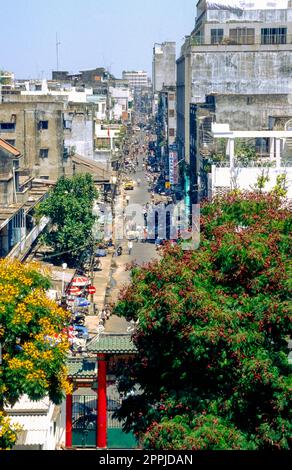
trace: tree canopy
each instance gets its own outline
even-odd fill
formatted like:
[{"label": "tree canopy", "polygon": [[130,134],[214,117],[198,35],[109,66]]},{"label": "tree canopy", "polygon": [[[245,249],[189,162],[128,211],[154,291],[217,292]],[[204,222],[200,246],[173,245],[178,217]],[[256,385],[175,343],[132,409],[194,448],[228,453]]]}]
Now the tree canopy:
[{"label": "tree canopy", "polygon": [[[9,428],[9,422],[3,414],[5,406],[14,404],[23,394],[27,394],[30,399],[38,400],[48,395],[54,403],[59,404],[70,387],[67,381],[66,359],[69,348],[67,330],[69,320],[68,313],[47,297],[46,292],[50,285],[48,278],[41,273],[37,265],[33,264],[23,264],[17,261],[0,260],[0,333],[1,355],[0,380],[0,447],[5,447],[9,441],[13,442],[15,434],[13,429]],[[7,427],[8,432],[4,432]]]},{"label": "tree canopy", "polygon": [[49,232],[45,234],[44,241],[53,248],[56,253],[64,253],[61,259],[70,261],[78,258],[80,251],[89,247],[92,242],[92,230],[95,220],[93,213],[94,202],[98,195],[91,174],[84,174],[68,178],[62,177],[51,191],[48,198],[41,203],[38,208],[38,214],[42,216],[48,216],[51,220],[51,228]]},{"label": "tree canopy", "polygon": [[[139,322],[133,337],[138,352],[127,368],[120,371],[120,389],[127,396],[118,415],[125,420],[125,429],[135,431],[146,449],[287,449],[291,447],[291,378],[288,361],[288,342],[291,328],[291,209],[277,194],[244,193],[234,192],[205,204],[201,211],[201,244],[197,251],[184,251],[179,247],[166,247],[162,259],[141,267],[133,267],[131,284],[123,290],[115,310],[118,315]],[[135,395],[127,393],[138,386],[140,393]]]}]

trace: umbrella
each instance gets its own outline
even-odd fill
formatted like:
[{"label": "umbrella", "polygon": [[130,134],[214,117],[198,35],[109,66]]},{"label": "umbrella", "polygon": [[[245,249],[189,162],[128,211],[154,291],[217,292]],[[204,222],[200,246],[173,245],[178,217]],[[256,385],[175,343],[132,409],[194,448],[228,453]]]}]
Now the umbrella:
[{"label": "umbrella", "polygon": [[76,301],[77,301],[77,305],[81,307],[86,307],[90,305],[90,303],[87,299],[83,298],[77,298]]},{"label": "umbrella", "polygon": [[78,287],[82,287],[86,286],[90,284],[90,280],[86,277],[74,277],[72,281],[72,286]]},{"label": "umbrella", "polygon": [[75,286],[71,286],[68,291],[68,292],[70,295],[74,295],[76,296],[80,294],[81,293],[81,289],[79,287]]}]

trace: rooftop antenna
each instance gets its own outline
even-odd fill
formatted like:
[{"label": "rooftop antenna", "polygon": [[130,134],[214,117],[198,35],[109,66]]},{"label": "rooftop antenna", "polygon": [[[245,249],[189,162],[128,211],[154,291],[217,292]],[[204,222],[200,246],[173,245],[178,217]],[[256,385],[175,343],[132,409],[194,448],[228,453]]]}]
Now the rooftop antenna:
[{"label": "rooftop antenna", "polygon": [[59,42],[58,35],[58,33],[56,33],[56,50],[57,66],[57,71],[59,71],[59,47],[61,44],[61,42]]}]

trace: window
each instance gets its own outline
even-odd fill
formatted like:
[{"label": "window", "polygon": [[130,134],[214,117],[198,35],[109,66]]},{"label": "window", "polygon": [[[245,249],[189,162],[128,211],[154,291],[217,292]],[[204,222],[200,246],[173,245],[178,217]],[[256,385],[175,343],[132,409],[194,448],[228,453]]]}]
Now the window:
[{"label": "window", "polygon": [[49,180],[49,176],[40,176],[40,179],[47,180]]},{"label": "window", "polygon": [[223,39],[224,30],[222,29],[211,29],[211,44],[221,44]]},{"label": "window", "polygon": [[174,117],[175,116],[175,112],[172,108],[170,111],[169,109],[169,117]]},{"label": "window", "polygon": [[15,146],[15,139],[5,139],[7,143],[13,146]]},{"label": "window", "polygon": [[253,97],[247,97],[247,105],[252,105],[253,103]]},{"label": "window", "polygon": [[49,150],[50,149],[44,148],[42,149],[40,149],[40,158],[48,158]]},{"label": "window", "polygon": [[236,28],[234,29],[230,29],[230,39],[235,42],[233,43],[240,44],[254,44],[255,42],[255,30],[252,28]]},{"label": "window", "polygon": [[48,128],[48,121],[45,121],[43,120],[39,122],[39,130],[47,130]]},{"label": "window", "polygon": [[175,95],[173,94],[169,94],[169,99],[170,101],[174,101],[175,97]]},{"label": "window", "polygon": [[170,128],[169,131],[169,135],[170,137],[174,137],[175,135],[175,130],[172,128]]},{"label": "window", "polygon": [[72,130],[72,120],[64,120],[63,123],[63,128],[66,129]]},{"label": "window", "polygon": [[0,131],[5,132],[14,132],[15,130],[15,125],[16,127],[15,123],[11,123],[11,122],[6,123],[4,122],[5,123],[0,123]]},{"label": "window", "polygon": [[261,43],[270,45],[273,44],[286,44],[287,42],[287,28],[262,28],[261,31]]}]

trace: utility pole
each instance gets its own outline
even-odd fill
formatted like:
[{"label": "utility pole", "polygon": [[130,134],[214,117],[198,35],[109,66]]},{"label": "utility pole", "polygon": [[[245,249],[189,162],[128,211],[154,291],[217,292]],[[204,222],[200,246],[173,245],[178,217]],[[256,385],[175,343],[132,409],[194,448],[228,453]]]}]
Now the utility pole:
[{"label": "utility pole", "polygon": [[57,71],[59,71],[59,47],[61,44],[61,42],[59,42],[58,35],[58,33],[56,33],[56,51],[57,67]]}]

